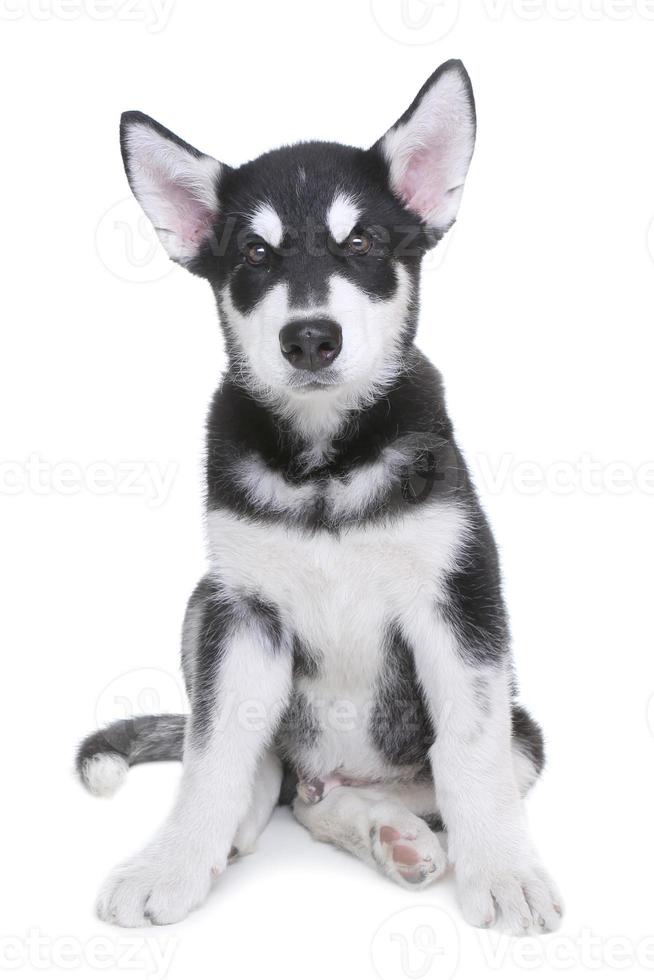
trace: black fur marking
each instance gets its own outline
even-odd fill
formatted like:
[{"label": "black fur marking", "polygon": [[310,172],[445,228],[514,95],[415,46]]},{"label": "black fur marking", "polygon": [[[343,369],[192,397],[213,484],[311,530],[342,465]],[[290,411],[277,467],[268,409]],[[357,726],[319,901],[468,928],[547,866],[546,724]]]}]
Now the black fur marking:
[{"label": "black fur marking", "polygon": [[225,651],[230,638],[238,627],[247,626],[260,630],[266,638],[273,654],[280,649],[283,633],[280,614],[276,608],[255,595],[245,596],[235,599],[223,597],[215,590],[204,599],[195,660],[191,723],[191,738],[202,741],[216,712],[216,680]]},{"label": "black fur marking", "polygon": [[319,725],[309,702],[303,693],[295,689],[292,694],[291,701],[281,721],[275,736],[275,745],[284,763],[292,765],[295,770],[300,770],[303,751],[315,745],[321,733]]},{"label": "black fur marking", "polygon": [[464,547],[457,568],[448,578],[445,584],[447,599],[441,606],[441,610],[454,629],[461,643],[463,655],[472,663],[499,662],[507,653],[509,646],[509,626],[502,593],[500,569],[496,546],[486,518],[478,505],[473,505],[471,516],[475,530]]},{"label": "black fur marking", "polygon": [[212,718],[216,711],[215,698],[216,678],[225,649],[234,628],[236,619],[233,602],[212,595],[205,600],[202,611],[195,658],[191,734],[194,739],[201,740],[210,726]]},{"label": "black fur marking", "polygon": [[545,764],[545,751],[542,730],[529,714],[522,706],[516,704],[512,705],[512,731],[514,740],[521,751],[532,763],[537,774],[541,773]]},{"label": "black fur marking", "polygon": [[380,751],[393,765],[425,764],[427,753],[434,743],[435,733],[416,674],[413,654],[398,627],[393,624],[388,631],[386,655],[379,679],[375,707],[372,714],[370,731],[373,741]]},{"label": "black fur marking", "polygon": [[301,678],[316,678],[319,674],[319,668],[320,660],[319,656],[295,635],[293,639],[292,653],[293,655],[293,673],[294,679]]},{"label": "black fur marking", "polygon": [[256,596],[244,596],[243,601],[249,617],[272,641],[273,647],[277,649],[281,646],[283,635],[283,628],[280,613],[273,603],[270,603],[255,595]]},{"label": "black fur marking", "polygon": [[439,813],[430,813],[432,814],[422,815],[422,818],[432,831],[435,833],[441,832],[445,830],[445,826]]},{"label": "black fur marking", "polygon": [[485,677],[475,677],[472,682],[476,701],[482,713],[486,715],[490,712],[491,705],[488,682]]},{"label": "black fur marking", "polygon": [[201,617],[201,613],[207,602],[217,589],[210,575],[206,575],[198,582],[187,603],[182,633],[181,656],[181,665],[187,694],[192,701],[193,693],[194,673],[197,657],[196,645],[191,634],[187,636],[187,630],[192,631],[191,621],[197,617]]},{"label": "black fur marking", "polygon": [[297,795],[298,775],[294,768],[290,765],[286,761],[282,760],[283,768],[283,774],[278,803],[281,806],[286,806],[291,804]]}]

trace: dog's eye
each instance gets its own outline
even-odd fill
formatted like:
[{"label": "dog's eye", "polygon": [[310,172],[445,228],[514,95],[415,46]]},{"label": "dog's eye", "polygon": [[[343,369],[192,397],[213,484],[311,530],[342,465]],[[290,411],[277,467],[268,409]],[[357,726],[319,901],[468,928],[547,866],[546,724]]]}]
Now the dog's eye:
[{"label": "dog's eye", "polygon": [[268,248],[262,241],[248,245],[245,252],[245,256],[248,263],[254,266],[262,265],[268,257]]},{"label": "dog's eye", "polygon": [[353,231],[345,241],[345,248],[348,254],[357,255],[363,255],[370,251],[372,244],[372,239],[370,235],[364,232]]}]

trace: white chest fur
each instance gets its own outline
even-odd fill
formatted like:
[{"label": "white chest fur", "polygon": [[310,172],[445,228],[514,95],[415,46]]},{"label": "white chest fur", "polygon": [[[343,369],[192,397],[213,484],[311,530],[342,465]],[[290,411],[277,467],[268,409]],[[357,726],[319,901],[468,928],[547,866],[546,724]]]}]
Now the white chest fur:
[{"label": "white chest fur", "polygon": [[322,734],[311,753],[320,757],[308,760],[309,768],[322,774],[338,769],[359,777],[388,772],[366,734],[388,626],[420,616],[439,594],[443,577],[453,566],[466,533],[465,511],[451,504],[441,503],[416,508],[408,513],[364,526],[353,526],[336,533],[298,529],[279,523],[255,522],[224,510],[214,510],[207,516],[212,573],[228,590],[238,594],[256,594],[279,609],[285,627],[319,656],[320,668],[316,677],[299,679],[297,685],[317,713]]}]

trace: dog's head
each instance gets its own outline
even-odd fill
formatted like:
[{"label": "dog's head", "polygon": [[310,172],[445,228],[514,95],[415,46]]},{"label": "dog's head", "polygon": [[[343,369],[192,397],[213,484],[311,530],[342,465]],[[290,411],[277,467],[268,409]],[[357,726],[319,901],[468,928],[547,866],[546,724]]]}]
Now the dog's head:
[{"label": "dog's head", "polygon": [[367,150],[331,143],[310,142],[274,150],[235,169],[203,154],[142,113],[125,112],[121,125],[121,144],[129,184],[171,258],[210,281],[218,301],[232,365],[243,383],[290,414],[309,417],[363,404],[395,377],[414,335],[420,259],[454,222],[474,145],[475,113],[470,81],[460,61],[443,64],[424,85],[409,108],[382,138]]}]

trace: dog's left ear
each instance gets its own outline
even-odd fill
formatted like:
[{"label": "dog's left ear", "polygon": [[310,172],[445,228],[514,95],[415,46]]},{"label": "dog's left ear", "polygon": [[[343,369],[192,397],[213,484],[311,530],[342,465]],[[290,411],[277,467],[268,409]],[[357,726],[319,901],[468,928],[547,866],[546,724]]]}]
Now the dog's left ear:
[{"label": "dog's left ear", "polygon": [[192,266],[205,242],[209,240],[219,207],[218,191],[221,177],[230,168],[193,147],[147,115],[137,111],[130,111],[122,114],[120,130],[121,149],[127,177],[133,193],[153,225],[161,242],[172,259],[185,266]]},{"label": "dog's left ear", "polygon": [[474,146],[476,126],[474,99],[469,77],[461,61],[453,60],[442,64],[425,84],[409,108],[373,148],[381,153],[389,168],[389,181],[391,189],[404,205],[416,213],[427,226],[439,233],[445,232],[455,220]]}]

